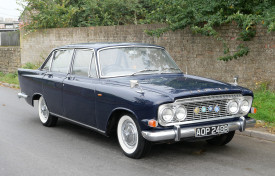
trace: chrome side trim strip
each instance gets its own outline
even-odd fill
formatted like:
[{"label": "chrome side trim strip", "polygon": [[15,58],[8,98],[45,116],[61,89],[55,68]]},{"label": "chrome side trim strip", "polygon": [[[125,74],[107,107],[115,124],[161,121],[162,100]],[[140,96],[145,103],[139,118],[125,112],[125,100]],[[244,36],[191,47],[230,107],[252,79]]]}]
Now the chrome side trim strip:
[{"label": "chrome side trim strip", "polygon": [[76,121],[63,116],[50,112],[50,114],[58,117],[68,121],[76,124],[87,128],[90,129],[97,131],[105,135],[106,135],[106,132],[97,128],[84,124],[80,122],[78,122]]},{"label": "chrome side trim strip", "polygon": [[[180,136],[180,139],[184,138],[195,137],[195,129],[198,128],[208,126],[206,125],[202,125],[204,126],[188,127],[178,128],[176,125],[173,129],[157,131],[142,131],[142,135],[146,140],[154,142],[159,141],[171,140],[178,141]],[[241,118],[237,121],[231,122],[221,123],[213,124],[216,125],[228,124],[229,128],[229,131],[236,131],[234,130],[244,131],[246,127],[251,127],[255,125],[256,122],[255,119],[251,119],[253,118],[246,120],[245,118]],[[245,120],[245,124],[244,122]]]},{"label": "chrome side trim strip", "polygon": [[29,96],[24,93],[18,93],[18,98],[25,98],[25,99]]}]

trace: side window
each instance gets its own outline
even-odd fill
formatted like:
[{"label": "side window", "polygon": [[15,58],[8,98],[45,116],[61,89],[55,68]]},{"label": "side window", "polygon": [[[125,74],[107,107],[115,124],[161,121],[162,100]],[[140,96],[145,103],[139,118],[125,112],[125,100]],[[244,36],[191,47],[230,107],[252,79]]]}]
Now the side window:
[{"label": "side window", "polygon": [[55,52],[52,52],[50,56],[48,57],[50,57],[47,61],[42,69],[44,71],[49,71],[52,59]]},{"label": "side window", "polygon": [[53,59],[52,64],[51,71],[56,72],[66,73],[68,72],[71,61],[71,60],[73,53],[73,49],[63,50],[64,49],[56,51],[54,56]]},{"label": "side window", "polygon": [[94,55],[92,50],[84,49],[77,49],[75,53],[74,61],[72,70],[72,74],[75,75],[84,76],[88,76],[90,63],[91,63],[91,59],[93,58],[93,54]]}]

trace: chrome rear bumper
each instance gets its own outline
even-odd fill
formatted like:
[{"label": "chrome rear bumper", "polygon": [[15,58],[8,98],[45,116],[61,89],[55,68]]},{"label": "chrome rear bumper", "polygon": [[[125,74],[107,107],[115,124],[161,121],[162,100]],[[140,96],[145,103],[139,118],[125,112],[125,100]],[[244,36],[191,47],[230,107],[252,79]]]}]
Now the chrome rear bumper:
[{"label": "chrome rear bumper", "polygon": [[18,93],[18,98],[25,98],[25,99],[29,96],[23,93]]},{"label": "chrome rear bumper", "polygon": [[[142,135],[146,140],[155,142],[158,141],[173,140],[178,141],[182,138],[196,137],[195,136],[195,128],[204,127],[205,125],[204,126],[188,127],[179,128],[181,127],[179,126],[174,126],[174,129],[165,130],[161,131],[154,131],[156,132],[148,131],[142,131]],[[242,132],[243,131],[248,127],[252,127],[255,125],[256,121],[255,119],[251,118],[248,120],[247,121],[244,117],[240,117],[239,121],[230,122],[225,123],[229,126],[229,131],[233,131],[238,130]],[[219,125],[226,124],[224,123],[220,123],[216,124],[213,125]]]}]

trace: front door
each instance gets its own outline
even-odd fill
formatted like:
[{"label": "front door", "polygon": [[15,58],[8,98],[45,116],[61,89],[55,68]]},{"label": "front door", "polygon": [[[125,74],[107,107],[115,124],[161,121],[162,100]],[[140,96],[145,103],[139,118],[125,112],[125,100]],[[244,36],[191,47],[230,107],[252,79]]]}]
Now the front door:
[{"label": "front door", "polygon": [[[87,125],[91,126],[96,127],[95,114],[95,91],[94,85],[97,80],[95,77],[95,72],[94,51],[89,49],[76,49],[71,71],[69,75],[64,79],[63,84],[63,96],[64,116],[70,119],[81,123]],[[89,70],[91,66],[91,71]]]}]

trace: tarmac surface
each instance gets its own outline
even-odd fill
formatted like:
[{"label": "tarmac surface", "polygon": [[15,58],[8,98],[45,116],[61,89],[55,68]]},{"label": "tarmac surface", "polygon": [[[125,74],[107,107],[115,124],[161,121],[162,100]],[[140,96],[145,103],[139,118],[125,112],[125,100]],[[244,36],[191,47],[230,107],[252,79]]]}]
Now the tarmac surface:
[{"label": "tarmac surface", "polygon": [[228,145],[223,147],[214,147],[203,141],[199,142],[181,142],[173,144],[166,144],[154,145],[150,153],[144,158],[138,160],[130,159],[123,155],[116,138],[108,138],[88,129],[75,125],[63,120],[59,120],[57,127],[50,128],[42,126],[39,120],[36,105],[34,108],[29,105],[22,99],[17,99],[17,94],[20,90],[12,89],[0,86],[0,176],[47,176],[52,175],[57,176],[61,175],[68,176],[103,176],[107,175],[117,176],[137,176],[141,175],[145,176],[184,175],[190,175],[194,176],[199,175],[209,176],[220,175],[224,176],[231,175],[252,176],[257,175],[274,176],[275,170],[275,142],[267,141],[240,135],[236,135]]}]

